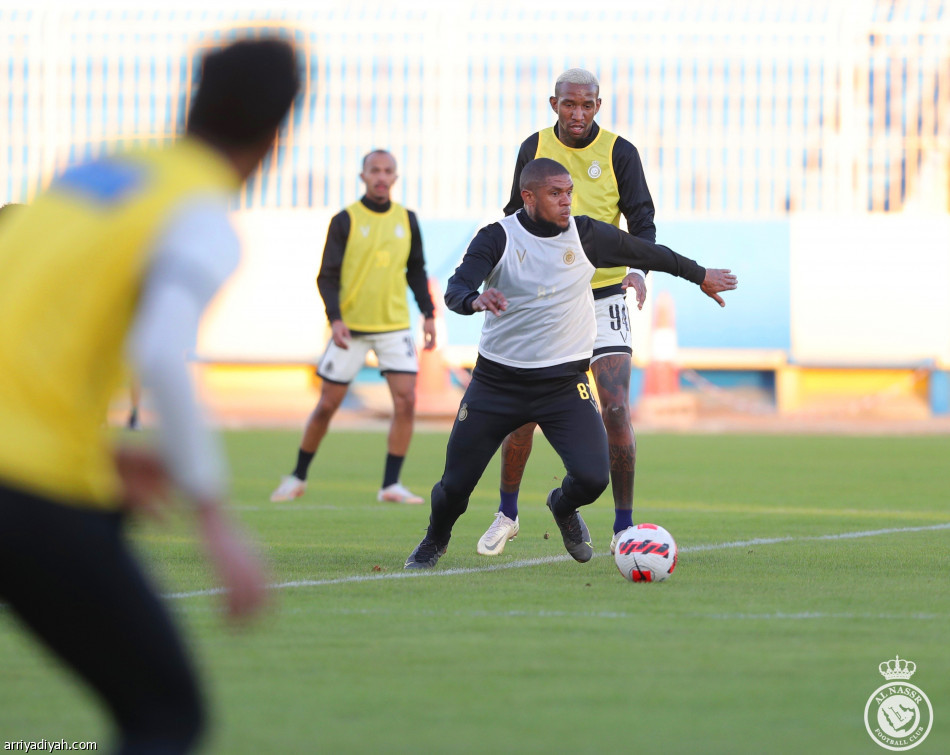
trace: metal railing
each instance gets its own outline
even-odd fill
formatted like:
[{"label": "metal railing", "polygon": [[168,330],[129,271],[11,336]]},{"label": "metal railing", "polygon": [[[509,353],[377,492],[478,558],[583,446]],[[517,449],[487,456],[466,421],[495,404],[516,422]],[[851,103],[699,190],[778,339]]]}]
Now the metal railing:
[{"label": "metal railing", "polygon": [[672,0],[662,3],[633,2],[585,10],[496,2],[435,5],[371,2],[266,11],[203,9],[96,10],[95,2],[77,10],[52,7],[0,13],[0,201],[27,201],[68,164],[129,144],[166,142],[180,130],[198,50],[239,33],[281,29],[299,45],[307,74],[306,89],[275,152],[241,195],[239,207],[342,207],[359,194],[360,157],[374,147],[390,148],[400,164],[399,199],[429,217],[485,216],[498,213],[506,201],[517,148],[525,137],[555,120],[547,101],[558,73],[571,66],[587,67],[600,77],[603,102],[599,122],[638,145],[658,211],[664,217],[774,217],[797,211],[845,212],[896,211],[914,205],[947,212],[950,156],[950,9],[946,0],[766,3],[741,0],[725,3]]}]

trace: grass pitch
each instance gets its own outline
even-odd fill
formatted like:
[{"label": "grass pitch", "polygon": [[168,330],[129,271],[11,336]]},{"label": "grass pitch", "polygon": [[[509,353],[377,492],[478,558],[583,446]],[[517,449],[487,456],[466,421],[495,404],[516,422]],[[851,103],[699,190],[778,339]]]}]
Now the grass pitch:
[{"label": "grass pitch", "polygon": [[[918,664],[912,682],[926,692],[935,710],[932,732],[914,753],[950,752],[950,437],[775,437],[644,435],[639,437],[635,521],[653,521],[669,528],[680,546],[680,563],[668,583],[636,585],[623,581],[607,553],[613,518],[610,492],[584,511],[598,555],[585,566],[569,559],[543,500],[564,470],[539,435],[521,493],[521,533],[498,558],[478,557],[474,546],[497,507],[498,459],[488,469],[436,570],[406,574],[401,565],[424,533],[429,507],[376,503],[386,442],[382,434],[332,431],[312,468],[310,489],[297,503],[269,504],[267,495],[294,460],[298,432],[227,433],[234,476],[234,507],[266,551],[275,585],[273,610],[242,632],[225,627],[192,531],[183,517],[166,525],[138,525],[133,538],[162,586],[200,661],[214,710],[214,726],[205,748],[208,753],[304,753],[425,752],[588,753],[661,750],[668,753],[881,753],[864,729],[864,706],[883,681],[877,664],[898,654]],[[17,628],[9,612],[0,609],[0,740],[97,740],[106,752],[110,725],[87,692]],[[446,434],[418,432],[403,472],[403,483],[425,496],[442,471]]]}]

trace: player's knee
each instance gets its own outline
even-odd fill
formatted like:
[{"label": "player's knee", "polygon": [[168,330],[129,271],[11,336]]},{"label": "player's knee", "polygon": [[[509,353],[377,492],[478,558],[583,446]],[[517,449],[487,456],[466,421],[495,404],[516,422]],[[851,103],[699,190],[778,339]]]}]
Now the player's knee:
[{"label": "player's knee", "polygon": [[452,505],[453,508],[457,507],[459,501],[464,501],[468,494],[465,487],[461,481],[451,475],[447,474],[433,487],[433,496],[431,500],[435,503],[437,501]]},{"label": "player's knee", "polygon": [[393,393],[394,413],[401,415],[412,415],[414,412],[416,401],[415,391]]},{"label": "player's knee", "polygon": [[609,469],[606,465],[601,469],[598,464],[598,468],[588,467],[572,475],[575,488],[577,492],[577,497],[589,502],[596,500],[606,489],[610,482]]},{"label": "player's knee", "polygon": [[462,488],[449,482],[448,487],[444,476],[440,481],[435,484],[430,494],[431,512],[430,524],[450,531],[453,524],[467,510],[468,495],[464,494]]},{"label": "player's knee", "polygon": [[437,500],[437,488],[439,499],[444,501],[446,508],[460,515],[467,509],[469,499],[479,478],[473,474],[473,470],[466,468],[447,468],[444,472],[442,478],[433,489],[433,503]]},{"label": "player's knee", "polygon": [[603,405],[602,410],[602,415],[605,426],[608,432],[614,434],[624,433],[630,431],[630,414],[629,405],[625,402],[608,402]]},{"label": "player's knee", "polygon": [[326,422],[330,421],[335,414],[342,402],[334,400],[326,399],[321,398],[313,412],[312,417],[314,421]]}]

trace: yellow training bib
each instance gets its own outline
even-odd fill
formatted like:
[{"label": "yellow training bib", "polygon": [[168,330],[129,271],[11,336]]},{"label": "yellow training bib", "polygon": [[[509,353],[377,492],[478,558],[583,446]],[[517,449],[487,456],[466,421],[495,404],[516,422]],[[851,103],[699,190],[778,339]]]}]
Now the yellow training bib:
[{"label": "yellow training bib", "polygon": [[[620,194],[616,176],[613,169],[612,154],[618,136],[601,128],[597,136],[590,145],[578,149],[567,147],[556,136],[554,128],[550,127],[539,132],[538,146],[535,158],[545,157],[556,160],[567,168],[574,183],[572,210],[573,215],[584,215],[619,227],[621,213],[619,208]],[[626,275],[626,267],[598,268],[590,285],[595,289],[620,283]]]},{"label": "yellow training bib", "polygon": [[237,187],[237,176],[227,162],[202,143],[186,138],[171,148],[104,159],[69,170],[29,207],[0,231],[0,482],[57,500],[96,507],[115,506],[118,488],[109,442],[102,430],[110,400],[125,379],[124,346],[153,244],[173,209],[193,194],[223,194]]},{"label": "yellow training bib", "polygon": [[411,246],[411,233],[408,210],[393,202],[388,209],[381,213],[370,210],[359,200],[346,208],[351,223],[342,262],[340,286],[340,305],[343,321],[349,329],[367,332],[385,332],[410,328],[410,318],[407,297],[406,268]]}]

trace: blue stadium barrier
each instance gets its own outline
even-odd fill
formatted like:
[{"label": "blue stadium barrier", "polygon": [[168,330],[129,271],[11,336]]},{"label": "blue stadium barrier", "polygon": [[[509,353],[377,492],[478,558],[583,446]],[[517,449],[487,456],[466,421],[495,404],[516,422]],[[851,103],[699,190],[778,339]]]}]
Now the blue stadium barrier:
[{"label": "blue stadium barrier", "polygon": [[929,384],[929,400],[931,411],[935,416],[946,416],[950,415],[950,371],[935,369],[931,372]]}]

